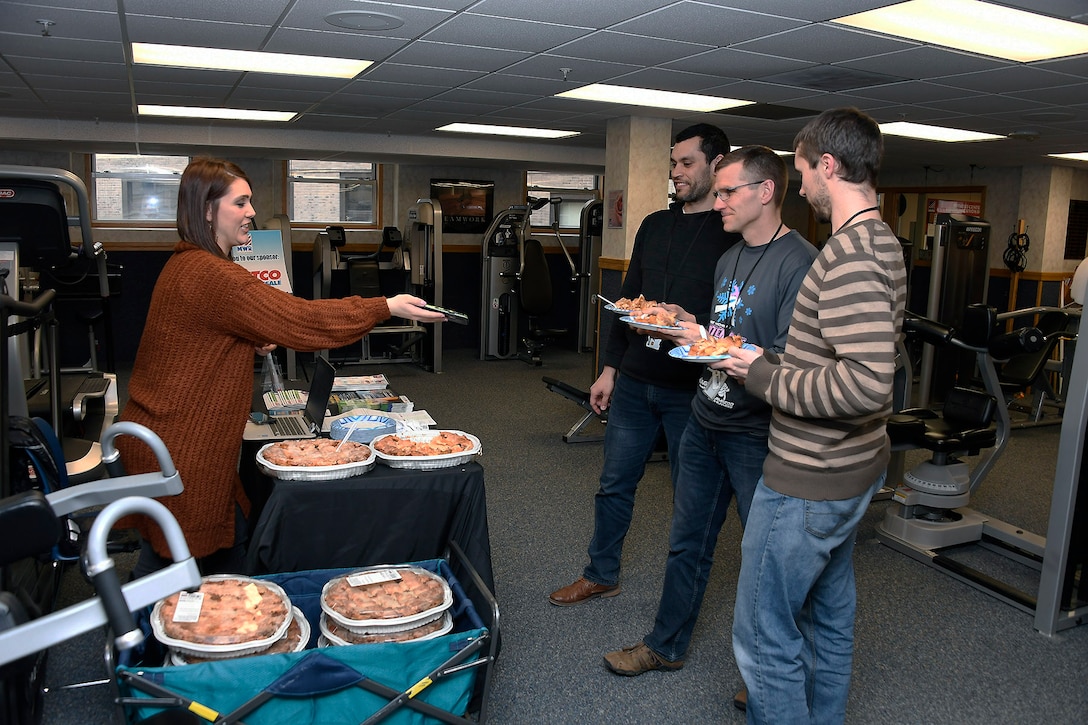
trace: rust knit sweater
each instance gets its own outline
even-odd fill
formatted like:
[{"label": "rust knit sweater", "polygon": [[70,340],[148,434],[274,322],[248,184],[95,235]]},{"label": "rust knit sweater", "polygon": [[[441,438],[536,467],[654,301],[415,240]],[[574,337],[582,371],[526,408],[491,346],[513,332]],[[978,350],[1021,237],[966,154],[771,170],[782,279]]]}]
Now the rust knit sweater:
[{"label": "rust knit sweater", "polygon": [[[351,343],[391,315],[385,298],[362,299],[304,300],[265,285],[240,266],[192,244],[179,241],[157,280],[128,388],[129,399],[120,418],[147,426],[164,441],[185,486],[182,494],[160,499],[178,520],[193,555],[199,558],[233,545],[235,502],[248,514],[249,507],[237,469],[245,423],[251,406],[255,346],[271,343],[301,351],[339,347]],[[127,474],[159,471],[159,466],[147,446],[133,437],[121,436],[116,442]],[[170,556],[163,537],[151,520],[140,517],[138,529],[159,555]]]}]

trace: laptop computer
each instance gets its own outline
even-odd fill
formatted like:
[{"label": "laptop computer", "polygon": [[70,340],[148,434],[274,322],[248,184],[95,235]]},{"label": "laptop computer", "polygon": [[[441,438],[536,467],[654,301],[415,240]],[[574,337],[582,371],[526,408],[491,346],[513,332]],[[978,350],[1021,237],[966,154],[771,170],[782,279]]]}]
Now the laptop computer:
[{"label": "laptop computer", "polygon": [[270,416],[268,423],[256,423],[251,420],[247,421],[243,436],[243,440],[264,440],[269,441],[313,438],[320,435],[335,378],[335,368],[325,359],[317,355],[313,376],[308,394],[305,408],[301,411],[284,415]]}]

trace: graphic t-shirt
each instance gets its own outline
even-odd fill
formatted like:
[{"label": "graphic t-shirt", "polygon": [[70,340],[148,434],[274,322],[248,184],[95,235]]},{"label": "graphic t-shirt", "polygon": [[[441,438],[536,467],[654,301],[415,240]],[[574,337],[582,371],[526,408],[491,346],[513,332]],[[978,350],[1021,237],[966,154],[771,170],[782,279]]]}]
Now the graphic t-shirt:
[{"label": "graphic t-shirt", "polygon": [[[756,247],[738,243],[719,258],[715,274],[716,284],[707,332],[709,336],[719,338],[735,333],[744,338],[746,343],[781,352],[785,347],[789,325],[799,287],[818,251],[797,232],[792,230],[770,243]],[[722,371],[705,367],[693,403],[693,413],[701,425],[713,430],[767,433],[771,409],[765,402],[747,394],[743,385]]]}]

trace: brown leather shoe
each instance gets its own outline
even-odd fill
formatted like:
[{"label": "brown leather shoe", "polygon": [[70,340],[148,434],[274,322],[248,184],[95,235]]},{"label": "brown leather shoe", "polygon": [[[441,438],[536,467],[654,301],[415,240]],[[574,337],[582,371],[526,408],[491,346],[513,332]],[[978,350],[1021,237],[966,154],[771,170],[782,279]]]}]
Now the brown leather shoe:
[{"label": "brown leather shoe", "polygon": [[746,712],[747,698],[747,688],[742,688],[734,695],[733,704],[736,709],[742,712]]},{"label": "brown leather shoe", "polygon": [[609,586],[593,583],[582,577],[573,583],[555,591],[549,595],[549,601],[553,604],[559,606],[572,606],[594,598],[615,596],[621,592],[618,584]]},{"label": "brown leather shoe", "polygon": [[675,671],[683,668],[684,660],[670,661],[660,657],[642,642],[638,644],[609,653],[604,656],[605,665],[614,673],[626,676],[636,676],[648,671],[655,670]]}]

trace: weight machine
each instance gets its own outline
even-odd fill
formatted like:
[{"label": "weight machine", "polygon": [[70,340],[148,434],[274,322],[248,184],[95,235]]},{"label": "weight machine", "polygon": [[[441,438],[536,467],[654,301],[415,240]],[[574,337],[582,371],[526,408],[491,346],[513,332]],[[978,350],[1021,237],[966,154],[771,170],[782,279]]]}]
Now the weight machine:
[{"label": "weight machine", "polygon": [[598,199],[591,199],[584,204],[580,213],[579,240],[578,283],[579,308],[578,352],[589,352],[596,348],[597,328],[597,295],[599,291],[599,261],[602,253],[603,235],[603,202]]},{"label": "weight machine", "polygon": [[[486,230],[482,242],[482,275],[480,360],[521,358],[534,365],[540,365],[541,340],[549,336],[563,334],[566,330],[545,330],[533,325],[532,320],[552,312],[552,280],[542,244],[530,236],[532,213],[549,205],[562,204],[562,197],[538,198],[529,197],[525,205],[513,205],[499,212]],[[559,221],[557,213],[551,226],[553,234],[568,263],[571,283],[576,285],[583,277],[559,235]]]},{"label": "weight machine", "polygon": [[[1038,328],[1028,327],[1001,334],[995,309],[982,305],[968,305],[960,332],[925,318],[907,319],[904,330],[930,343],[974,355],[985,391],[952,387],[940,413],[924,408],[908,408],[891,417],[887,427],[894,449],[889,484],[898,484],[902,451],[919,448],[932,450],[932,457],[903,474],[883,521],[877,525],[877,539],[889,546],[1033,615],[1035,628],[1048,636],[1083,622],[1088,614],[1088,473],[1082,458],[1088,419],[1088,354],[1080,349],[1073,359],[1066,416],[1063,421],[1047,538],[1042,537],[968,508],[970,497],[995,464],[1007,444],[1011,423],[995,361],[1007,360],[1015,354],[1040,350],[1049,342]],[[976,545],[1041,573],[1037,595],[1021,590],[952,556],[959,548]],[[960,455],[981,455],[972,470]]]},{"label": "weight machine", "polygon": [[[331,226],[316,235],[313,253],[313,287],[315,300],[334,296],[333,272],[345,275],[347,279],[347,293],[368,297],[410,293],[425,299],[432,304],[442,305],[442,264],[441,207],[433,200],[421,199],[408,210],[407,234],[403,236],[397,227],[385,227],[377,251],[370,253],[342,253],[338,251],[347,244],[344,227]],[[442,325],[425,326],[417,321],[393,319],[371,329],[362,340],[360,358],[349,362],[360,364],[414,362],[433,372],[442,372]],[[372,354],[373,338],[380,335],[401,335],[401,342],[383,355]],[[399,279],[403,284],[382,284],[382,274]]]}]

